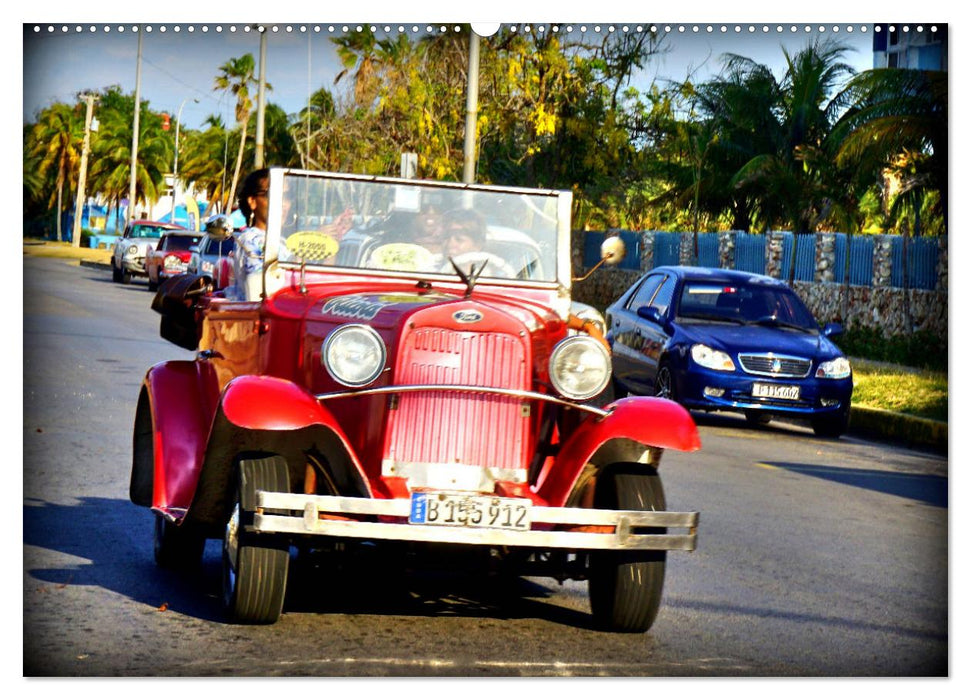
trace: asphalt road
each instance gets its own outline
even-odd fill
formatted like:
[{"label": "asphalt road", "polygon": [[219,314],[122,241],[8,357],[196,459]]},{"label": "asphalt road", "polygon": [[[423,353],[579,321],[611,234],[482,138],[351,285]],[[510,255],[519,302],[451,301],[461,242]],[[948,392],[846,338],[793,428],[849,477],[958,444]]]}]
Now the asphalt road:
[{"label": "asphalt road", "polygon": [[660,467],[670,508],[701,511],[698,551],[669,555],[664,598],[656,625],[645,635],[608,634],[591,627],[584,583],[521,578],[506,587],[491,579],[458,575],[406,575],[379,559],[354,561],[343,570],[305,568],[294,573],[284,614],[275,626],[247,627],[227,624],[221,618],[218,543],[210,542],[200,571],[180,575],[156,569],[152,556],[152,514],[128,502],[132,419],[140,381],[152,363],[192,355],[161,340],[145,282],[124,286],[111,283],[110,273],[61,260],[24,257],[23,594],[23,674],[27,676],[303,676],[705,677],[925,676],[948,675],[948,466],[946,458],[850,438],[819,440],[802,427],[773,423],[762,429],[749,429],[741,418],[697,416],[704,448],[695,454],[666,453]]}]

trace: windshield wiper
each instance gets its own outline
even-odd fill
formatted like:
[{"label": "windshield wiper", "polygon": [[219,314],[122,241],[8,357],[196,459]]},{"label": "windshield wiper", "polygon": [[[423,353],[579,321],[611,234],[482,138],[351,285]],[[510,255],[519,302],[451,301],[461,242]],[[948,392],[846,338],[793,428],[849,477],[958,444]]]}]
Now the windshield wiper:
[{"label": "windshield wiper", "polygon": [[732,323],[740,325],[744,325],[746,322],[742,320],[715,314],[687,314],[680,317],[684,319],[716,321],[717,322]]},{"label": "windshield wiper", "polygon": [[754,325],[760,325],[793,329],[807,332],[811,330],[811,329],[805,327],[794,323],[783,321],[774,316],[765,316],[758,319],[747,322]]}]

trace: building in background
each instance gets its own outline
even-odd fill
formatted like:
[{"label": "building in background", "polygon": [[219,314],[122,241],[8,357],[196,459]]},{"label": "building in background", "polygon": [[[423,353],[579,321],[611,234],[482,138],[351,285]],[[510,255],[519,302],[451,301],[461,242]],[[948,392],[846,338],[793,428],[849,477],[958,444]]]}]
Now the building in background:
[{"label": "building in background", "polygon": [[900,24],[892,25],[875,25],[873,36],[873,68],[900,68],[943,71],[947,70],[947,24],[907,25]]}]

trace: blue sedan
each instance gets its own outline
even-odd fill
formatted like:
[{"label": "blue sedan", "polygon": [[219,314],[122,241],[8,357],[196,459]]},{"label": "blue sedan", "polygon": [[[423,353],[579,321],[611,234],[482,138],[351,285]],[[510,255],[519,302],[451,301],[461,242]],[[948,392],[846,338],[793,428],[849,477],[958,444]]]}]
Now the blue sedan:
[{"label": "blue sedan", "polygon": [[668,397],[693,410],[742,412],[751,423],[765,423],[775,415],[808,419],[817,435],[837,438],[847,427],[853,384],[850,363],[831,339],[843,331],[839,324],[831,323],[820,329],[807,307],[785,283],[769,277],[730,270],[672,266],[655,268],[643,276],[606,310],[607,338],[612,350],[614,388],[618,396],[630,393]]}]

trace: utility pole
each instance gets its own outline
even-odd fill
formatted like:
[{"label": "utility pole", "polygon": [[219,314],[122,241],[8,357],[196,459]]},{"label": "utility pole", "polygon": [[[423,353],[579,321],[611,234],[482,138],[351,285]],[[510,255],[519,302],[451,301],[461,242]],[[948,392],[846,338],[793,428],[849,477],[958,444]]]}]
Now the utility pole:
[{"label": "utility pole", "polygon": [[255,150],[254,169],[260,169],[264,167],[264,141],[265,119],[265,95],[266,73],[266,27],[260,27],[260,62],[259,71],[257,115],[255,142]]},{"label": "utility pole", "polygon": [[470,28],[466,114],[464,148],[463,183],[474,183],[475,177],[475,168],[477,105],[479,74],[479,37],[475,30]]},{"label": "utility pole", "polygon": [[72,245],[75,249],[80,247],[81,229],[81,222],[85,197],[86,176],[88,157],[90,149],[90,135],[94,101],[97,95],[91,94],[83,94],[78,96],[86,101],[85,130],[81,157],[76,204],[72,236]]},{"label": "utility pole", "polygon": [[142,45],[142,28],[138,26],[138,38],[136,80],[134,102],[133,135],[132,140],[129,197],[129,202],[126,223],[129,224],[135,219],[134,212],[136,205],[136,177],[138,142],[140,114],[140,92]]},{"label": "utility pole", "polygon": [[178,169],[179,141],[180,127],[182,110],[185,104],[189,99],[193,99],[193,103],[199,103],[199,100],[194,98],[185,98],[180,105],[177,115],[176,123],[174,155],[173,174],[173,198],[171,220],[174,225],[178,197]]}]

